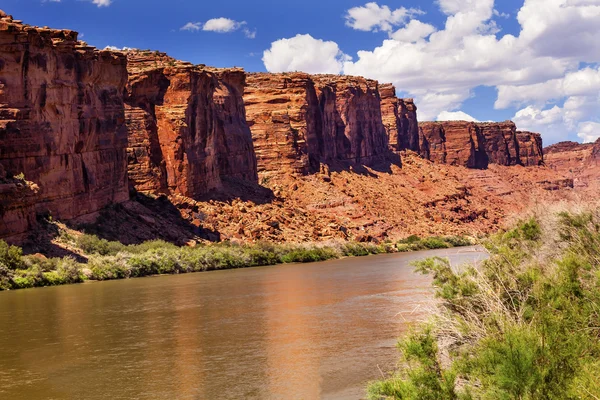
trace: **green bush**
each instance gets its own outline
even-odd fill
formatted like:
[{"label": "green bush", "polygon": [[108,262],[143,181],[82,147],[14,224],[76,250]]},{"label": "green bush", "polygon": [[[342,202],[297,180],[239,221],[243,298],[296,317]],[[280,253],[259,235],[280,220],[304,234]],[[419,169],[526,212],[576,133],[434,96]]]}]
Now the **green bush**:
[{"label": "green bush", "polygon": [[[419,329],[401,341],[402,365],[394,374],[369,386],[369,396],[373,399],[522,399],[532,400],[553,399],[600,399],[600,333],[600,213],[596,211],[578,214],[563,213],[542,224],[535,218],[519,223],[514,229],[494,235],[485,243],[492,256],[478,267],[453,269],[447,260],[436,258],[416,263],[417,272],[432,274],[437,297],[443,301],[433,323]],[[442,365],[442,357],[448,361]]]},{"label": "green bush", "polygon": [[443,239],[439,237],[432,237],[422,240],[422,245],[427,249],[442,249],[451,247],[451,245],[449,244]]},{"label": "green bush", "polygon": [[7,268],[11,270],[15,270],[21,268],[23,264],[22,255],[22,249],[18,247],[9,245],[4,241],[0,239],[0,262]]}]

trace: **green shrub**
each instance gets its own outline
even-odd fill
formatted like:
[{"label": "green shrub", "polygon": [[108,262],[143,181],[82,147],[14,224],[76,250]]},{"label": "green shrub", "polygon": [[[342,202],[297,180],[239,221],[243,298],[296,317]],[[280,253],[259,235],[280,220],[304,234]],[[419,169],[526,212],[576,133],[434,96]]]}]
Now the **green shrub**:
[{"label": "green shrub", "polygon": [[9,245],[4,241],[0,239],[0,262],[7,268],[11,270],[15,270],[21,268],[23,264],[22,255],[22,249],[18,247]]},{"label": "green shrub", "polygon": [[422,241],[422,245],[427,249],[442,249],[452,247],[441,238],[439,237],[431,237],[423,240]]},{"label": "green shrub", "polygon": [[422,239],[418,236],[416,235],[412,235],[400,241],[399,242],[399,243],[404,244],[409,244],[407,245],[419,243],[421,240]]},{"label": "green shrub", "polygon": [[473,245],[473,243],[469,238],[462,236],[449,236],[443,238],[444,241],[453,247],[462,247],[469,246]]},{"label": "green shrub", "polygon": [[[492,256],[477,267],[453,269],[447,260],[436,258],[416,263],[416,271],[432,275],[437,297],[443,300],[433,324],[420,328],[401,342],[403,363],[393,375],[369,386],[370,398],[415,399],[591,399],[600,398],[600,385],[597,378],[600,374],[600,307],[600,214],[595,211],[581,214],[562,213],[543,225],[536,219],[520,222],[514,229],[492,236],[485,244]],[[447,359],[444,366],[440,361],[443,354]],[[444,344],[444,350],[437,347],[440,343]]]}]

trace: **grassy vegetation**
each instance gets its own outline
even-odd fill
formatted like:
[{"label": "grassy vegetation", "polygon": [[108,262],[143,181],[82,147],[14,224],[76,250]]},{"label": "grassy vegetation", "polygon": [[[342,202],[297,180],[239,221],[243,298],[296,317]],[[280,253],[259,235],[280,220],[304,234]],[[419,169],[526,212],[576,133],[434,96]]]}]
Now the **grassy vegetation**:
[{"label": "grassy vegetation", "polygon": [[376,254],[471,245],[471,240],[461,237],[435,238],[421,239],[413,235],[410,240],[397,243],[388,242],[381,244],[348,242],[319,244],[277,244],[261,242],[249,245],[241,245],[226,243],[181,247],[160,240],[147,242],[139,245],[125,245],[118,242],[111,242],[91,234],[73,235],[62,232],[60,241],[82,254],[88,262],[80,263],[69,257],[48,259],[40,256],[23,256],[20,248],[8,245],[0,240],[0,290],[5,290],[65,284],[82,282],[86,280],[104,280],[121,279],[159,274],[171,274],[272,265],[287,263],[302,263],[322,261],[344,257],[364,256]]},{"label": "grassy vegetation", "polygon": [[525,220],[509,231],[502,232],[489,239],[486,245],[492,257],[478,267],[467,267],[456,271],[443,259],[435,258],[416,263],[417,271],[432,275],[437,296],[441,301],[439,312],[429,324],[417,328],[399,342],[402,358],[401,367],[390,376],[369,386],[368,391],[370,399],[433,399],[440,400],[471,399],[600,399],[600,210],[575,213],[565,212]]}]

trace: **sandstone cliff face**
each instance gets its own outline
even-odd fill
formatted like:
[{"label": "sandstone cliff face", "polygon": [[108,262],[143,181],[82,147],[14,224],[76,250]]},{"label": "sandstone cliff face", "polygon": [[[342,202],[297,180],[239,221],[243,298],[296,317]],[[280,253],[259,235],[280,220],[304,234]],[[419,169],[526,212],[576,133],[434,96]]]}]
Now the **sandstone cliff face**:
[{"label": "sandstone cliff face", "polygon": [[540,134],[526,131],[517,131],[517,138],[519,149],[519,158],[522,165],[527,166],[536,166],[544,164],[544,156],[542,138]]},{"label": "sandstone cliff face", "polygon": [[10,201],[12,194],[2,193],[2,208],[0,212],[0,237],[24,233],[33,226],[36,213],[51,213],[54,217],[67,220],[95,213],[111,203],[128,200],[126,157],[127,135],[124,123],[124,109],[122,95],[127,77],[125,56],[107,51],[99,51],[77,40],[77,32],[30,27],[0,12],[0,162],[7,177],[23,174],[26,180],[40,186],[35,197],[27,196],[28,201]]},{"label": "sandstone cliff face", "polygon": [[382,84],[379,88],[381,99],[381,109],[383,122],[387,132],[389,144],[391,149],[396,151],[403,150],[411,150],[419,152],[420,148],[419,137],[419,127],[417,117],[417,108],[412,99],[401,99],[396,97],[396,88],[391,84]]},{"label": "sandstone cliff face", "polygon": [[126,113],[129,136],[129,175],[132,183],[138,190],[158,193],[177,194],[194,198],[222,187],[224,181],[230,178],[257,181],[255,156],[250,132],[245,116],[245,110],[242,96],[246,73],[240,69],[213,69],[177,61],[162,53],[131,51],[127,53],[129,77],[126,99]]},{"label": "sandstone cliff face", "polygon": [[310,75],[302,73],[268,74],[249,74],[244,97],[248,121],[252,133],[258,161],[258,170],[262,173],[275,173],[309,174],[318,170],[320,163],[349,165],[356,164],[373,165],[384,160],[388,149],[387,133],[382,121],[381,104],[377,82],[363,78],[327,75]]},{"label": "sandstone cliff face", "polygon": [[420,136],[420,152],[422,156],[434,162],[464,166],[469,168],[484,169],[490,164],[508,166],[521,165],[526,166],[543,165],[542,139],[539,134],[528,132],[517,132],[515,124],[510,121],[499,123],[476,123],[464,121],[445,121],[443,122],[426,122],[419,124]]},{"label": "sandstone cliff face", "polygon": [[550,168],[572,179],[576,189],[593,191],[595,196],[600,186],[600,140],[595,143],[590,143],[582,144],[575,142],[562,142],[549,146],[544,149],[545,159],[545,164]]}]

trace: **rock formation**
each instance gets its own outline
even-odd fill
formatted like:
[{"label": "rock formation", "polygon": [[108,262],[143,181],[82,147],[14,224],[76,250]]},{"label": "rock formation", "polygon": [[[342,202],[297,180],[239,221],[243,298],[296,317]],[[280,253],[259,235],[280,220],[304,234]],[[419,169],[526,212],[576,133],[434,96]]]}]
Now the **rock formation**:
[{"label": "rock formation", "polygon": [[245,82],[245,72],[240,69],[214,69],[174,60],[163,53],[144,51],[128,51],[127,55],[129,76],[126,99],[126,115],[129,134],[129,175],[133,186],[140,190],[158,193],[177,194],[194,198],[221,187],[227,178],[236,178],[257,182],[256,163],[251,134],[246,121],[242,95]]},{"label": "rock formation", "polygon": [[541,137],[538,133],[524,132],[518,132],[514,123],[510,121],[499,123],[477,123],[465,121],[444,121],[442,122],[424,122],[419,124],[420,146],[420,152],[422,156],[434,162],[480,169],[485,169],[490,164],[508,166],[521,165],[526,166],[543,165],[543,154]]},{"label": "rock formation", "polygon": [[377,82],[358,77],[326,75],[310,75],[301,73],[268,74],[259,73],[248,75],[244,99],[246,105],[247,117],[253,137],[259,172],[306,174],[318,171],[320,163],[334,165],[351,165],[355,164],[374,165],[384,160],[388,151],[388,136],[382,121],[381,102]]},{"label": "rock formation", "polygon": [[396,97],[396,88],[391,84],[382,84],[379,88],[381,99],[381,109],[383,122],[388,134],[390,148],[395,151],[404,150],[412,150],[416,152],[420,151],[419,134],[419,127],[417,117],[417,108],[412,99],[402,99]]},{"label": "rock formation", "polygon": [[583,144],[575,142],[561,142],[544,148],[545,162],[548,167],[574,180],[574,188],[582,190],[591,190],[596,195],[597,191],[600,187],[600,139],[594,143],[589,143]]},{"label": "rock formation", "polygon": [[[128,200],[126,148],[127,144],[122,93],[127,79],[125,56],[108,51],[99,51],[77,40],[77,32],[30,27],[0,11],[0,164],[4,170],[0,193],[0,237],[22,234],[33,226],[36,214],[49,213],[54,217],[66,220],[93,214],[111,203]],[[37,186],[36,193],[21,193],[25,181]],[[17,181],[10,179],[18,175]]]},{"label": "rock formation", "polygon": [[522,165],[527,166],[536,166],[544,164],[544,155],[542,139],[541,135],[538,133],[523,131],[517,131],[517,138],[519,149],[519,158]]}]

